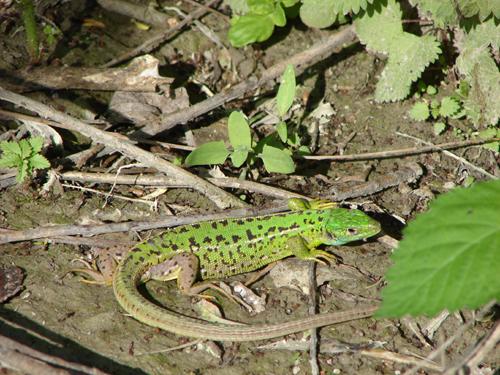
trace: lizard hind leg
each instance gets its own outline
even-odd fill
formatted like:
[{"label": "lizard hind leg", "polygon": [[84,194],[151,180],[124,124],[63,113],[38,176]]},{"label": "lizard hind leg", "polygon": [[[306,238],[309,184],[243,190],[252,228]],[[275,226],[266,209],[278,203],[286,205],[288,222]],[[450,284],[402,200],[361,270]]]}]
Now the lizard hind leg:
[{"label": "lizard hind leg", "polygon": [[183,252],[177,254],[166,260],[156,265],[149,268],[143,275],[140,280],[144,282],[150,279],[165,281],[177,279],[178,287],[182,294],[190,296],[196,296],[208,299],[214,299],[215,297],[200,293],[207,289],[213,289],[222,293],[235,303],[238,304],[231,295],[230,295],[222,288],[210,281],[195,282],[199,267],[199,258],[194,254],[187,252]]},{"label": "lizard hind leg", "polygon": [[86,277],[91,276],[94,280],[83,278],[80,281],[93,284],[107,285],[111,285],[112,283],[114,273],[117,264],[130,249],[130,248],[122,246],[113,246],[106,249],[101,249],[98,253],[98,261],[94,261],[90,262],[82,259],[76,259],[72,262],[78,261],[84,263],[87,268],[72,268],[65,271],[61,276],[62,279],[69,273],[74,272],[83,273]]}]

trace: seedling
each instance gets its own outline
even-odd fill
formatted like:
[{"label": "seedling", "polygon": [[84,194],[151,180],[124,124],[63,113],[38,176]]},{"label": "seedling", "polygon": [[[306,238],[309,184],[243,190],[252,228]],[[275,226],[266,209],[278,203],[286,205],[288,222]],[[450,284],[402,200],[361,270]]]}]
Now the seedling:
[{"label": "seedling", "polygon": [[[261,158],[267,171],[281,173],[291,173],[295,171],[294,164],[289,151],[284,148],[283,144],[298,145],[298,139],[296,134],[289,137],[287,126],[283,118],[292,105],[295,94],[296,83],[293,66],[289,63],[283,75],[276,99],[277,103],[278,115],[280,120],[276,126],[276,132],[260,140],[257,144],[252,140],[251,129],[247,121],[243,115],[235,111],[229,116],[228,125],[229,138],[233,151],[228,150],[223,141],[207,143],[195,149],[186,159],[186,164],[191,165],[220,164],[224,163],[229,155],[234,166],[239,168],[246,162],[249,166],[253,165],[257,158]],[[277,133],[281,141],[275,140]]]},{"label": "seedling", "polygon": [[18,182],[22,182],[26,176],[32,176],[35,169],[42,169],[50,167],[50,163],[44,156],[40,154],[43,144],[43,137],[36,137],[28,140],[24,139],[18,142],[12,142],[4,141],[0,142],[0,148],[4,154],[0,159],[0,168],[16,168],[18,171],[16,178]]}]

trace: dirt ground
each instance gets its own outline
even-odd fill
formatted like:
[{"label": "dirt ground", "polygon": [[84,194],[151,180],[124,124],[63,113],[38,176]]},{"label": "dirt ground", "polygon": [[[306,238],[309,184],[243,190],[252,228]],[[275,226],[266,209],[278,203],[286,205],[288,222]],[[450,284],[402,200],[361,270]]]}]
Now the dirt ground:
[{"label": "dirt ground", "polygon": [[[232,343],[201,343],[165,353],[147,354],[188,342],[185,338],[150,327],[126,316],[115,298],[111,287],[79,282],[80,277],[72,274],[60,277],[71,265],[72,260],[90,254],[90,247],[67,244],[46,244],[42,240],[0,244],[0,266],[18,266],[24,273],[23,290],[0,305],[0,334],[39,351],[112,374],[311,374],[308,350],[292,340],[302,340],[303,333],[264,342]],[[297,70],[297,98],[308,98],[307,109],[312,110],[323,100],[331,104],[337,113],[321,130],[315,155],[335,154],[343,143],[355,132],[342,150],[346,154],[386,151],[413,147],[415,143],[394,133],[402,132],[435,144],[461,140],[471,127],[467,120],[452,120],[445,132],[436,137],[431,123],[413,121],[407,116],[414,101],[410,99],[399,103],[376,103],[373,96],[376,80],[384,66],[384,57],[369,53],[357,42],[305,68]],[[423,174],[417,182],[403,183],[372,195],[353,200],[381,222],[385,233],[400,240],[403,225],[399,219],[407,222],[426,209],[429,199],[463,183],[471,175],[479,181],[486,178],[440,152],[414,156],[348,162],[300,161],[295,174],[260,181],[307,196],[318,196],[328,190],[337,179],[358,175],[368,168],[372,169],[369,180],[380,178],[399,170],[410,161],[422,165]],[[432,337],[424,339],[417,334],[429,321],[429,316],[396,320],[369,318],[320,329],[321,347],[319,361],[321,374],[399,374],[455,333],[460,326],[473,317],[473,311],[466,310],[450,314]],[[24,230],[41,226],[98,222],[102,214],[120,212],[122,218],[142,215],[148,218],[167,214],[166,205],[176,214],[191,206],[190,213],[218,212],[215,204],[192,189],[170,189],[161,196],[157,214],[144,204],[111,198],[106,203],[104,196],[61,187],[45,197],[37,193],[45,180],[43,175],[31,185],[0,189],[0,223],[4,229]],[[269,41],[244,48],[229,48],[234,70],[211,82],[203,75],[211,70],[207,52],[217,52],[219,48],[196,28],[189,28],[151,53],[160,61],[160,74],[175,78],[174,87],[185,87],[192,105],[207,96],[193,80],[203,81],[215,92],[296,54],[338,30],[313,30],[296,21],[277,29]],[[106,11],[94,2],[73,2],[46,4],[42,13],[61,28],[62,36],[46,48],[41,64],[61,64],[78,67],[97,67],[161,32],[158,28],[140,30],[125,16]],[[377,282],[372,284],[356,275],[320,266],[318,270],[328,281],[319,286],[319,311],[348,310],[376,300],[383,285],[382,278],[390,263],[391,248],[375,239],[327,249]],[[279,281],[268,275],[253,285],[253,289],[267,298],[266,311],[253,317],[218,295],[221,308],[227,318],[249,323],[280,322],[307,315],[308,297],[295,288],[275,287]],[[47,91],[25,94],[73,114],[77,113],[75,101],[87,103],[97,115],[104,116],[112,93],[99,91]],[[27,67],[24,32],[17,32],[22,25],[20,20],[2,18],[0,40],[4,55],[0,67],[2,74]],[[152,281],[139,290],[158,303],[190,315],[195,315],[193,300],[179,294],[175,282],[163,283]],[[224,140],[224,134],[219,134],[220,122],[231,110],[240,108],[247,114],[255,110],[254,100],[238,100],[189,123],[198,139],[207,141],[209,131]],[[491,329],[493,321],[474,323],[438,360],[436,366],[457,360]],[[455,151],[461,156],[492,173],[498,173],[497,161],[490,151],[475,147]],[[438,98],[452,92],[453,87],[439,69],[431,69],[425,76],[425,82],[434,84],[439,90]],[[227,44],[227,23],[210,13],[202,19]],[[237,196],[245,195],[246,202],[258,207],[270,202],[271,198],[248,191],[227,189]],[[185,143],[184,130],[178,127],[160,135],[154,139],[172,143]],[[84,147],[74,134],[63,133],[65,157]],[[99,234],[96,241],[138,241],[137,233]],[[110,166],[116,157],[108,155],[90,160],[83,169],[93,171]],[[496,349],[489,353],[482,365],[485,375],[499,368],[500,352]],[[297,274],[307,274],[307,265],[292,259],[283,262],[292,266]],[[56,165],[64,158],[61,150],[51,150],[46,156]],[[110,184],[80,184],[105,192],[109,192]],[[0,119],[0,132],[15,128],[15,123]],[[117,186],[115,193],[132,196],[132,187]],[[100,22],[107,27],[83,26],[86,18]],[[238,171],[227,162],[221,169],[231,176]],[[425,366],[419,374],[437,374],[437,370]],[[227,282],[247,280],[251,275],[238,275]],[[363,350],[363,345],[382,343],[377,349]],[[167,151],[170,157],[188,154],[181,151]],[[188,13],[196,9],[184,2],[181,7]],[[260,95],[274,88],[272,83],[260,90]],[[20,372],[3,368],[1,374],[16,374]],[[76,167],[62,162],[64,172]],[[141,233],[142,239],[161,231]],[[271,348],[270,342],[278,342],[280,349]],[[12,106],[1,103],[2,108],[13,110]],[[269,176],[261,168],[261,177]],[[388,358],[388,351],[398,355]],[[146,193],[155,189],[142,188]]]}]

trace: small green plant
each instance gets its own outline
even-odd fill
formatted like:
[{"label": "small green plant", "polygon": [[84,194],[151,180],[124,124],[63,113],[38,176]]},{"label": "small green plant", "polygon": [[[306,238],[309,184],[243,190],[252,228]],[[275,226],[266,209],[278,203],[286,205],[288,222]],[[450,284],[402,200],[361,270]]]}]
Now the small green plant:
[{"label": "small green plant", "polygon": [[43,144],[43,137],[36,137],[28,140],[24,139],[18,142],[12,142],[4,141],[0,142],[0,148],[4,154],[0,159],[0,168],[16,168],[18,171],[16,178],[18,182],[22,182],[26,176],[32,176],[35,169],[42,169],[50,167],[50,163],[44,156],[40,154]]},{"label": "small green plant", "polygon": [[377,316],[395,316],[399,317],[409,314],[414,316],[424,314],[430,317],[447,308],[450,312],[467,306],[474,310],[495,298],[500,301],[500,285],[498,281],[500,266],[500,181],[494,180],[477,184],[470,188],[458,188],[439,197],[431,204],[428,211],[420,215],[403,230],[404,238],[391,257],[394,263],[385,276],[388,284],[383,291],[383,303],[381,309],[377,312]]},{"label": "small green plant", "polygon": [[46,25],[42,32],[46,35],[47,35],[46,41],[47,45],[51,45],[54,41],[56,36],[60,35],[61,31],[56,29],[50,25]]},{"label": "small green plant", "polygon": [[275,26],[286,26],[286,13],[293,16],[295,6],[300,0],[247,0],[245,5],[233,1],[232,6],[233,10],[241,9],[242,16],[235,14],[230,21],[232,26],[228,34],[228,38],[233,46],[240,47],[255,42],[261,42],[267,40],[273,33]]},{"label": "small green plant", "polygon": [[424,99],[420,102],[417,102],[412,108],[409,113],[411,118],[418,121],[423,121],[428,119],[431,115],[435,119],[440,119],[441,121],[434,123],[434,132],[437,136],[444,131],[446,127],[445,119],[450,118],[459,118],[465,115],[459,102],[451,97],[447,96],[442,99],[440,103],[436,98],[429,101]]},{"label": "small green plant", "polygon": [[[229,155],[234,166],[238,168],[246,162],[249,166],[253,165],[258,158],[262,159],[267,172],[290,173],[295,171],[294,163],[290,155],[291,151],[286,150],[283,144],[287,144],[294,147],[298,146],[299,138],[296,132],[289,132],[288,126],[283,119],[285,115],[289,110],[293,102],[295,95],[296,84],[293,66],[289,63],[283,75],[276,99],[278,115],[280,120],[277,124],[275,132],[256,143],[252,140],[251,129],[246,119],[238,112],[232,112],[228,120],[228,128],[229,138],[233,151],[227,150],[224,141],[207,143],[195,149],[186,159],[186,164],[191,165],[220,164],[224,163]],[[303,154],[309,153],[307,147],[301,146],[298,153]],[[277,134],[280,140],[276,140]]]}]

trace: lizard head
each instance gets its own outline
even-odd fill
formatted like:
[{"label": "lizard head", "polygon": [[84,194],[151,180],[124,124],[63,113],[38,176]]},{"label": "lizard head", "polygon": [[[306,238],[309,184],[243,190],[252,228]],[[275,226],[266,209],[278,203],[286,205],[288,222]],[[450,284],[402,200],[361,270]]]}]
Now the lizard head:
[{"label": "lizard head", "polygon": [[350,242],[368,238],[378,233],[381,229],[380,223],[359,210],[352,210],[341,208],[331,209],[331,215],[328,220],[325,227],[325,244],[330,245],[341,245]]}]

